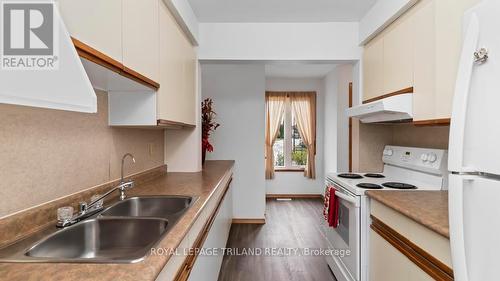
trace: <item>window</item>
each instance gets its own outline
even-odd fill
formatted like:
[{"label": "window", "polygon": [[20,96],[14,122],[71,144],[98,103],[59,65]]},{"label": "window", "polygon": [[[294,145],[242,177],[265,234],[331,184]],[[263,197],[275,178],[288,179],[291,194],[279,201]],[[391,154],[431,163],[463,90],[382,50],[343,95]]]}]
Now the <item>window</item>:
[{"label": "window", "polygon": [[275,171],[289,171],[291,170],[304,171],[304,176],[311,179],[315,179],[316,133],[316,92],[266,92],[265,145],[265,178],[269,180],[274,178]]},{"label": "window", "polygon": [[288,169],[299,170],[303,170],[307,163],[307,149],[298,130],[296,118],[292,110],[290,99],[285,102],[284,116],[279,129],[278,135],[273,146],[274,161],[275,169],[278,170]]}]

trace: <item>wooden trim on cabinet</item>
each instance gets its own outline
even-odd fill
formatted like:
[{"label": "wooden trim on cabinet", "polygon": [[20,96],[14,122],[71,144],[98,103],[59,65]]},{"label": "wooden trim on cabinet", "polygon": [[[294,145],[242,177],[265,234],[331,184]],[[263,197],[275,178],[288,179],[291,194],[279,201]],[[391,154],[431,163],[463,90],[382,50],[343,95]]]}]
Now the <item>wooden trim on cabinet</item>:
[{"label": "wooden trim on cabinet", "polygon": [[155,90],[157,90],[160,88],[160,84],[149,78],[141,74],[126,66],[124,66],[121,75],[126,77],[146,86]]},{"label": "wooden trim on cabinet", "polygon": [[200,233],[194,242],[193,247],[194,251],[190,251],[190,253],[185,260],[183,264],[177,273],[176,277],[173,279],[176,281],[184,281],[188,280],[192,269],[194,265],[199,254],[198,249],[201,249],[208,236],[210,230],[217,216],[221,206],[229,189],[231,183],[233,179],[232,176],[228,182],[219,201],[217,206],[205,224]]},{"label": "wooden trim on cabinet", "polygon": [[321,199],[324,197],[320,194],[266,194],[266,199],[275,199],[282,198],[301,199]]},{"label": "wooden trim on cabinet", "polygon": [[263,225],[266,223],[265,219],[250,219],[244,218],[237,219],[239,218],[233,218],[232,220],[232,224],[250,224]]},{"label": "wooden trim on cabinet", "polygon": [[398,95],[405,94],[412,94],[414,90],[413,86],[408,88],[402,89],[398,91],[383,95],[369,99],[363,101],[363,105],[364,104],[372,102],[386,98]]},{"label": "wooden trim on cabinet", "polygon": [[141,84],[154,90],[159,90],[160,84],[149,78],[125,66],[121,63],[101,52],[82,42],[75,38],[71,37],[74,46],[79,56],[108,69],[123,76],[133,80]]},{"label": "wooden trim on cabinet", "polygon": [[169,129],[191,129],[196,127],[196,125],[190,124],[174,121],[166,120],[162,119],[158,119],[157,121],[157,125]]},{"label": "wooden trim on cabinet", "polygon": [[[351,116],[349,119],[348,131],[349,137],[348,150],[349,148],[349,159],[348,166],[349,172],[352,172],[353,168],[353,120]],[[348,105],[350,109],[353,105],[353,84],[351,81],[349,84],[349,103]]]},{"label": "wooden trim on cabinet", "polygon": [[377,218],[371,215],[372,223],[370,228],[382,237],[400,252],[404,255],[416,265],[436,280],[445,281],[449,281],[454,280],[452,269],[430,254],[381,221]]},{"label": "wooden trim on cabinet", "polygon": [[77,52],[79,56],[97,64],[106,68],[114,72],[119,73],[123,70],[123,64],[119,62],[99,51],[82,42],[75,38],[71,37],[72,41]]},{"label": "wooden trim on cabinet", "polygon": [[425,120],[413,121],[413,125],[418,126],[449,126],[451,123],[451,118],[442,118],[440,119],[435,119]]}]

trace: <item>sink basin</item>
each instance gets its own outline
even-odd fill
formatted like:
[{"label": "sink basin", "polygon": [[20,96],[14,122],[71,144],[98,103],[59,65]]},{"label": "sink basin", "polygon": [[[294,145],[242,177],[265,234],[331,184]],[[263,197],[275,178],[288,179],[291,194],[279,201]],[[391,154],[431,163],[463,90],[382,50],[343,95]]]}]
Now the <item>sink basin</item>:
[{"label": "sink basin", "polygon": [[118,201],[103,211],[96,217],[92,217],[60,230],[48,228],[34,237],[22,241],[0,250],[0,262],[35,262],[104,263],[133,263],[143,260],[163,237],[171,230],[179,219],[191,207],[198,197],[184,196],[143,196],[128,198],[122,201]]},{"label": "sink basin", "polygon": [[25,255],[32,258],[40,259],[52,262],[58,261],[71,262],[123,262],[130,263],[139,261],[143,259],[166,232],[169,226],[168,221],[164,219],[142,218],[99,218],[83,221],[72,226],[57,232],[40,241],[28,250]]},{"label": "sink basin", "polygon": [[145,196],[141,197],[133,197],[117,202],[102,212],[100,216],[107,217],[105,216],[132,217],[146,217],[167,218],[172,224],[174,219],[178,219],[194,202],[194,198],[189,196]]}]

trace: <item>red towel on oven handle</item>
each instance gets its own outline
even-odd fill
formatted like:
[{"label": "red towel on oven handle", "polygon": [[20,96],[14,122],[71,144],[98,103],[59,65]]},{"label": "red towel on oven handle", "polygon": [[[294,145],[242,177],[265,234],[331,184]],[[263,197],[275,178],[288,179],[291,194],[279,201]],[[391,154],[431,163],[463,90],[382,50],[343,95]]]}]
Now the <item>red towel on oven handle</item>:
[{"label": "red towel on oven handle", "polygon": [[338,198],[335,193],[335,188],[330,188],[329,200],[328,216],[328,220],[329,226],[335,228],[338,226],[339,218],[339,205]]}]

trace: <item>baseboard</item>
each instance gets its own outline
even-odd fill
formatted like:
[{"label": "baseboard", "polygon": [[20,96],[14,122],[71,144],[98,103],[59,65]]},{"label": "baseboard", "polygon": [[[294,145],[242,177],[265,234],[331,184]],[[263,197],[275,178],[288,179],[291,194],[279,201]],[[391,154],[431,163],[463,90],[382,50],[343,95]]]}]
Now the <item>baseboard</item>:
[{"label": "baseboard", "polygon": [[324,197],[320,194],[266,194],[266,198],[269,199],[284,198],[303,199],[321,199]]},{"label": "baseboard", "polygon": [[266,223],[266,222],[265,218],[259,219],[241,218],[233,218],[232,220],[232,224],[253,224],[262,225]]}]

